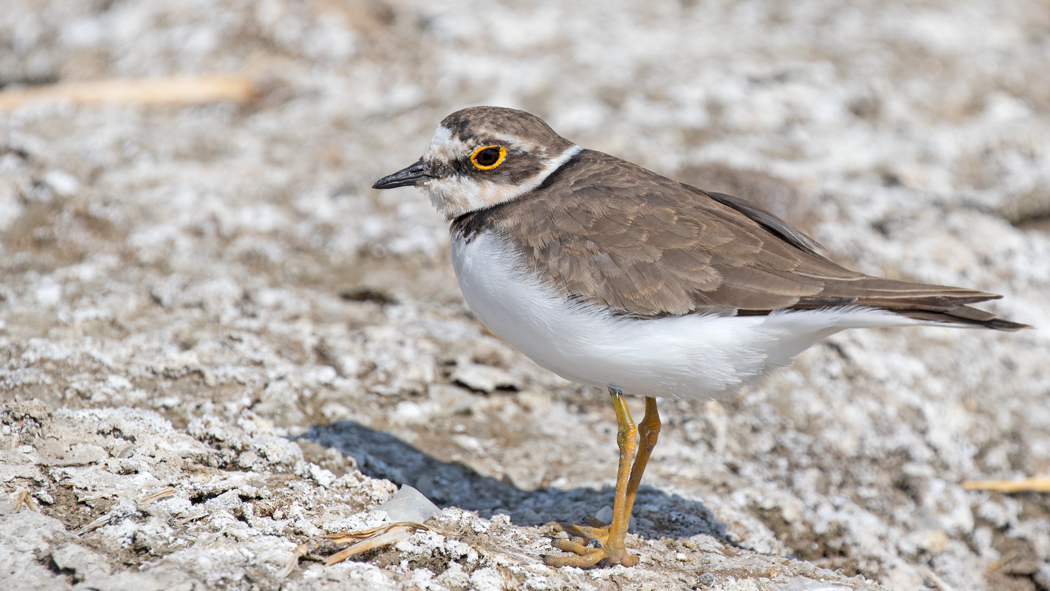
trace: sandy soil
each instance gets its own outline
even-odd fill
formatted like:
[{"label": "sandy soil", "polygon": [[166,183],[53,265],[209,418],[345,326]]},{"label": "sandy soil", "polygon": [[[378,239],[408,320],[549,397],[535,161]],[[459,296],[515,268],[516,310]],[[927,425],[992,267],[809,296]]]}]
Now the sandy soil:
[{"label": "sandy soil", "polygon": [[[1050,503],[1044,495],[964,491],[963,480],[1037,476],[1050,470],[1050,339],[1042,329],[1013,334],[932,328],[841,333],[729,402],[664,401],[665,427],[642,488],[628,545],[643,557],[640,566],[586,570],[546,568],[551,520],[580,521],[611,504],[616,458],[613,413],[604,394],[567,383],[542,370],[484,329],[462,303],[448,260],[446,224],[414,190],[372,191],[372,181],[419,158],[438,120],[463,105],[496,104],[529,109],[579,144],[612,153],[685,181],[755,199],[812,234],[841,262],[864,272],[1003,293],[986,307],[1021,322],[1050,327],[1050,6],[1034,0],[943,2],[536,2],[284,1],[7,1],[0,12],[0,85],[6,90],[58,82],[220,73],[249,75],[258,91],[254,101],[189,107],[37,102],[0,113],[0,589],[696,589],[822,591],[849,589],[1050,590]],[[321,544],[295,563],[295,547],[322,534],[379,525],[386,515],[372,510],[404,484],[414,486],[443,509],[428,531],[328,568],[322,562],[334,549]]]}]

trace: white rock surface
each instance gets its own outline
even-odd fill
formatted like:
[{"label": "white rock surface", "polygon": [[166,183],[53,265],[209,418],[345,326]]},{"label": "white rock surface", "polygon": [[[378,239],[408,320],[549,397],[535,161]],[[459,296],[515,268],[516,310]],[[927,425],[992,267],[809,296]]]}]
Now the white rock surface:
[{"label": "white rock surface", "polygon": [[[1003,293],[989,308],[1021,322],[1050,327],[1050,227],[1046,222],[1050,160],[1050,9],[1036,0],[972,0],[951,3],[861,2],[436,2],[381,0],[188,3],[150,0],[109,3],[9,0],[0,11],[0,89],[56,81],[245,71],[260,87],[256,102],[186,108],[36,104],[0,115],[0,589],[615,589],[1046,589],[1050,557],[1050,506],[1043,495],[966,492],[963,480],[1043,475],[1050,467],[1050,342],[1044,329],[1014,334],[936,329],[839,334],[729,403],[663,402],[664,428],[637,502],[629,545],[643,557],[639,567],[586,570],[545,568],[550,520],[579,521],[610,504],[615,472],[615,423],[605,395],[571,385],[541,370],[482,328],[464,307],[448,262],[446,225],[421,194],[368,189],[374,180],[419,158],[437,121],[463,105],[496,104],[531,109],[573,140],[698,184],[751,197],[814,235],[838,261],[866,272]],[[325,534],[379,525],[373,510],[405,484],[441,507],[431,531],[329,568],[319,561],[334,550],[320,545],[283,576],[298,545]],[[15,502],[27,492],[40,513]]]}]

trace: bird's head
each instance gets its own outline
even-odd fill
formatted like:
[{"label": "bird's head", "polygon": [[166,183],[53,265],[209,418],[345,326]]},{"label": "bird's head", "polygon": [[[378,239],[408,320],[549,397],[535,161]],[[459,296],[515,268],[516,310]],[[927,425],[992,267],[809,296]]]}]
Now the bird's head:
[{"label": "bird's head", "polygon": [[422,188],[440,213],[449,219],[511,200],[538,187],[553,172],[579,151],[579,147],[557,134],[541,119],[524,111],[495,107],[472,107],[452,113],[439,124],[424,155],[415,163],[376,182],[372,188],[385,189],[411,185]]}]

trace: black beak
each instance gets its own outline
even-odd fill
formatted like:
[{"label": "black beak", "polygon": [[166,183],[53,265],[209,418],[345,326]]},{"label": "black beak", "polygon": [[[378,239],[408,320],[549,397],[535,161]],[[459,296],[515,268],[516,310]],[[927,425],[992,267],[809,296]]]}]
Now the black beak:
[{"label": "black beak", "polygon": [[420,160],[409,166],[390,175],[384,177],[380,179],[373,184],[372,188],[377,189],[388,189],[406,186],[414,186],[425,180],[430,178],[425,164],[422,158]]}]

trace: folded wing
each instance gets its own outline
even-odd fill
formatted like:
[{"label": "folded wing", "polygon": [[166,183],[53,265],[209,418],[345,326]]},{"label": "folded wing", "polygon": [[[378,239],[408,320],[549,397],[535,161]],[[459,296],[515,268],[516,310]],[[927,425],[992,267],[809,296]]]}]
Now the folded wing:
[{"label": "folded wing", "polygon": [[774,311],[859,306],[881,309],[924,321],[981,326],[1001,330],[1017,330],[1025,327],[968,305],[1002,296],[963,288],[924,284],[873,277],[849,270],[822,256],[818,243],[754,204],[732,196],[701,191],[602,153],[586,150],[535,192],[487,211],[473,213],[463,224],[477,226],[480,220],[517,242],[532,270],[570,296],[606,305],[627,315],[649,317],[735,310],[740,315],[767,314]]}]

